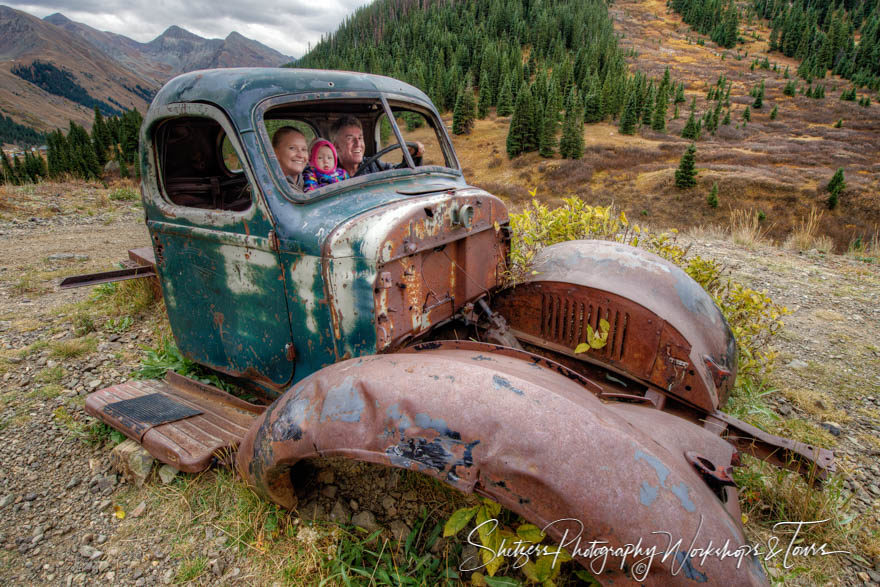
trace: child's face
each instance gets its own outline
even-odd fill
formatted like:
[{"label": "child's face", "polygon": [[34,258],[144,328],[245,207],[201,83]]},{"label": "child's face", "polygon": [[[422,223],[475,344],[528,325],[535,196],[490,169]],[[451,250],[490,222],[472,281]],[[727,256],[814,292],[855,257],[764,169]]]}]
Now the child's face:
[{"label": "child's face", "polygon": [[316,157],[316,162],[318,167],[321,171],[328,172],[334,170],[334,157],[332,151],[328,146],[324,145],[319,148]]}]

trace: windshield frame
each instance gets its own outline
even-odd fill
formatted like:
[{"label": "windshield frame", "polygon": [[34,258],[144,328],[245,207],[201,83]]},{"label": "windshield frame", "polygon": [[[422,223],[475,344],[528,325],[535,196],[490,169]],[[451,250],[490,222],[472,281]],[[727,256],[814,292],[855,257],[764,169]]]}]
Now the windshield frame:
[{"label": "windshield frame", "polygon": [[[393,180],[398,178],[429,174],[439,174],[462,178],[462,170],[446,128],[432,104],[411,96],[377,91],[324,91],[279,95],[263,100],[253,110],[251,123],[260,144],[263,162],[268,170],[278,192],[293,203],[306,203],[326,198],[341,192],[359,188],[365,184]],[[299,103],[322,102],[366,101],[375,100],[381,103],[383,113],[388,117],[394,136],[400,146],[407,166],[353,178],[323,187],[307,193],[298,193],[292,190],[283,176],[272,146],[271,139],[266,128],[266,113],[280,106]],[[416,167],[404,142],[403,136],[394,116],[393,108],[406,108],[423,115],[436,134],[446,162],[453,166],[437,165]],[[301,121],[314,127],[304,116]],[[371,150],[375,151],[375,145],[370,145]],[[377,121],[381,114],[376,115]]]}]

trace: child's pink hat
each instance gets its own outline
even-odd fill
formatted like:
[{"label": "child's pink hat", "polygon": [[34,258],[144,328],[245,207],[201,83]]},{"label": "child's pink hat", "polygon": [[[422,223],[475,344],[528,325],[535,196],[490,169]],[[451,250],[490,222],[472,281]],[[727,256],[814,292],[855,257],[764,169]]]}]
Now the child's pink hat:
[{"label": "child's pink hat", "polygon": [[336,150],[333,144],[329,141],[325,139],[316,139],[311,143],[309,164],[316,169],[320,169],[317,163],[316,157],[319,149],[323,146],[328,146],[333,154],[334,161],[332,170],[321,170],[324,171],[332,171],[338,167],[338,158]]}]

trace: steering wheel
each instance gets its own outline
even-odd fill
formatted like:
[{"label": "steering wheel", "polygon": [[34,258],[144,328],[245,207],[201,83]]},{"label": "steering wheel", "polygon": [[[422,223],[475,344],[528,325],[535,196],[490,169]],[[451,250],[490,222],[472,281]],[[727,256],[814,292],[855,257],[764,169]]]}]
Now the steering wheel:
[{"label": "steering wheel", "polygon": [[[400,143],[393,143],[375,153],[375,154],[363,160],[362,161],[354,175],[355,177],[361,175],[364,169],[370,166],[386,154],[396,149],[400,149]],[[418,144],[414,142],[405,141],[406,146],[411,148],[417,152],[418,150]]]}]

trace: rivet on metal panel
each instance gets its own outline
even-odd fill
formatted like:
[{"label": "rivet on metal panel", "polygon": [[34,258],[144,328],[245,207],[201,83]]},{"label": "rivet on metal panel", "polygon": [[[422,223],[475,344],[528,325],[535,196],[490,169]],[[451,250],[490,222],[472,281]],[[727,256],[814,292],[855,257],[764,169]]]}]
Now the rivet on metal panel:
[{"label": "rivet on metal panel", "polygon": [[387,271],[380,272],[379,281],[379,287],[385,289],[389,289],[393,286],[391,273]]}]

